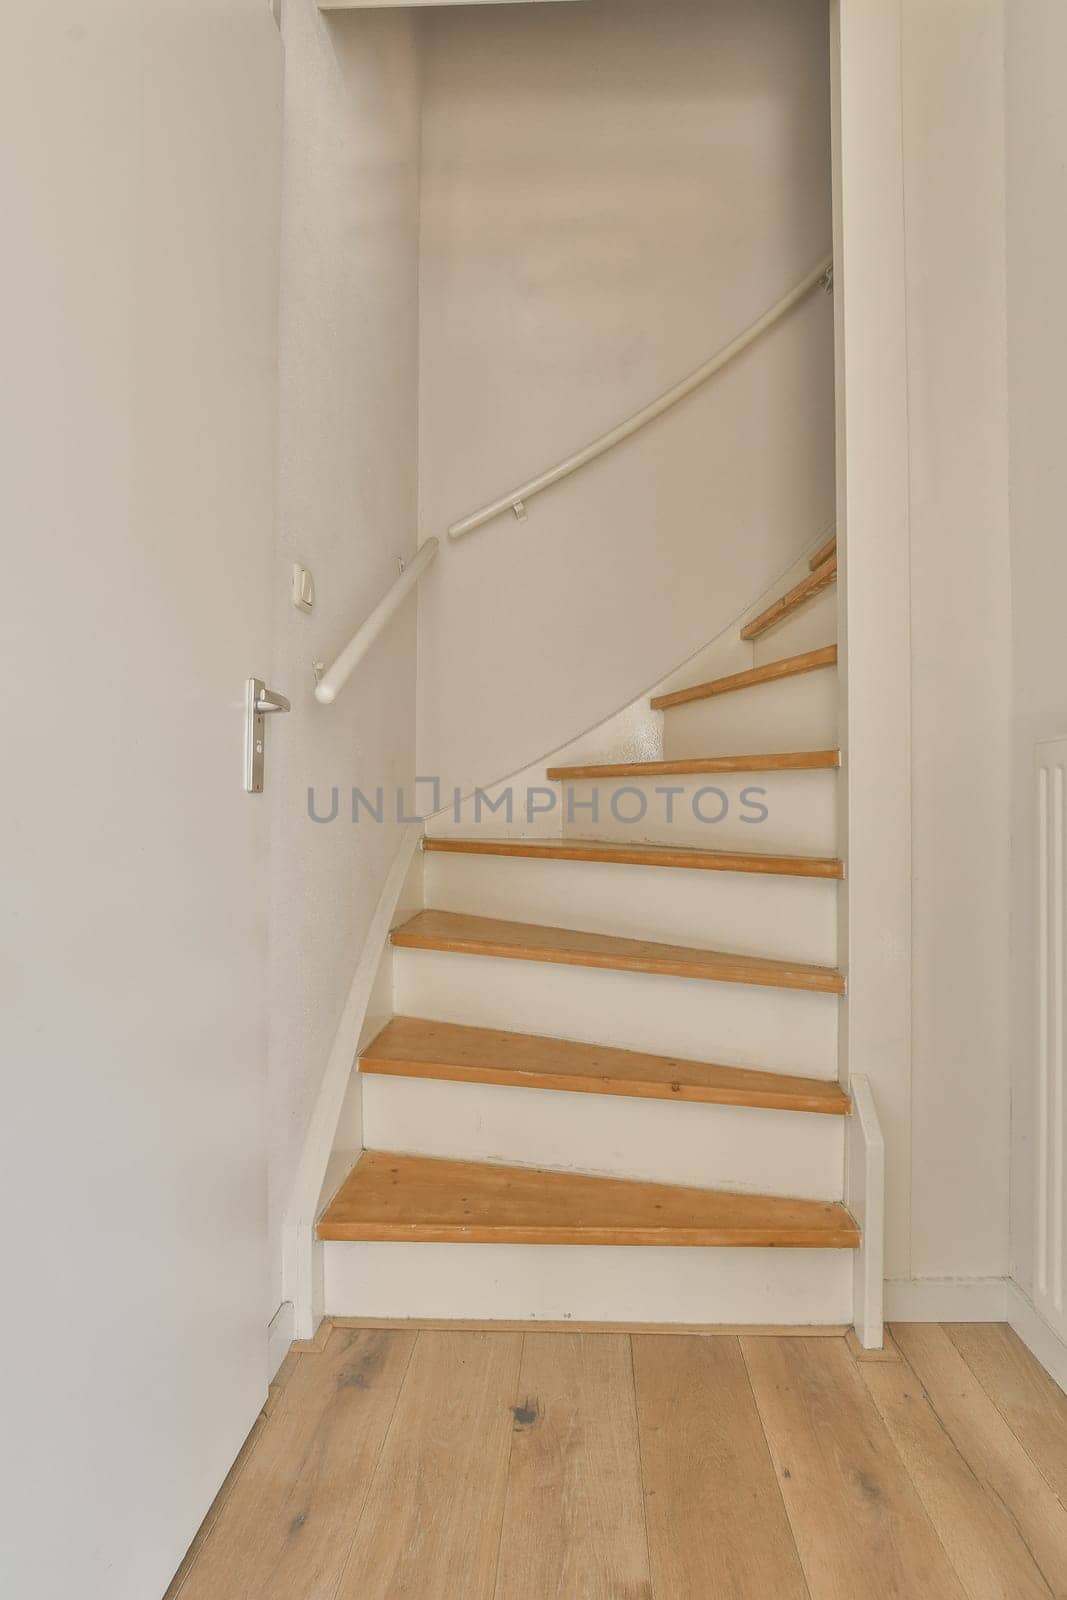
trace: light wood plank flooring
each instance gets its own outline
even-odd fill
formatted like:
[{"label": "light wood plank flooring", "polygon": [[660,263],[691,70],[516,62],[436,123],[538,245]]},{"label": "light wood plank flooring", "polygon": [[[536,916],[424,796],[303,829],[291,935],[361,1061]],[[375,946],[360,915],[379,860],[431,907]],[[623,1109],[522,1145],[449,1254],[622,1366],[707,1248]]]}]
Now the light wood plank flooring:
[{"label": "light wood plank flooring", "polygon": [[282,1367],[265,1408],[165,1600],[629,1600],[1067,1600],[1067,1400],[1009,1329],[1001,1325],[897,1325],[883,1355],[867,1357],[848,1339],[790,1333],[687,1333],[357,1325],[338,1319]]}]

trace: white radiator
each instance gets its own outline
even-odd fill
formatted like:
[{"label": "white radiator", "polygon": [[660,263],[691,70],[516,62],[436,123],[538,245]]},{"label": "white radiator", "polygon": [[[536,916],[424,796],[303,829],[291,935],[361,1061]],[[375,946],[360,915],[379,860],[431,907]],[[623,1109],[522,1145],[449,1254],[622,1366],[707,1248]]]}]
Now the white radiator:
[{"label": "white radiator", "polygon": [[1036,1167],[1035,1303],[1046,1320],[1067,1339],[1067,1319],[1064,1302],[1065,1276],[1065,994],[1067,935],[1065,920],[1065,862],[1067,858],[1067,813],[1064,806],[1067,781],[1067,738],[1039,742],[1036,748],[1037,826],[1037,1083],[1035,1143]]}]

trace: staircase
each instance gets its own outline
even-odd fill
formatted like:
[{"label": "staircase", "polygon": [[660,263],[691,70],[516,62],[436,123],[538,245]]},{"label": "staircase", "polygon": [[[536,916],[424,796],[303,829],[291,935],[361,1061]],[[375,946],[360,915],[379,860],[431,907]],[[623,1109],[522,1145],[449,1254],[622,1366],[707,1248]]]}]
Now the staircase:
[{"label": "staircase", "polygon": [[327,1311],[342,1315],[708,1323],[842,1323],[852,1321],[852,1269],[861,1231],[843,1203],[845,1135],[852,1106],[837,1079],[837,1012],[846,979],[836,966],[837,886],[845,874],[836,839],[837,728],[836,544],[831,538],[772,601],[753,612],[714,657],[733,670],[667,687],[650,702],[663,721],[657,760],[570,760],[546,769],[563,796],[551,838],[488,828],[426,837],[422,857],[424,908],[392,930],[392,1017],[360,1053],[365,1150],[321,1215]]}]

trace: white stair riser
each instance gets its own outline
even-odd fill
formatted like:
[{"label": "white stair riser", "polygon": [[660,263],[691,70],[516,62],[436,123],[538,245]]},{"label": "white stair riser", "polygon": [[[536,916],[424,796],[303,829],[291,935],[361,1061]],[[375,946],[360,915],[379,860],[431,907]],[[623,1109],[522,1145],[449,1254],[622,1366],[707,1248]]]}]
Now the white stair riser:
[{"label": "white stair riser", "polygon": [[399,1014],[521,1032],[540,1033],[566,1039],[834,1080],[837,1075],[837,1016],[840,1002],[834,995],[451,953],[397,948],[394,953],[394,1010]]},{"label": "white stair riser", "polygon": [[754,648],[754,665],[759,665],[788,656],[819,648],[837,642],[837,585],[832,585],[807,602],[784,621],[752,641]]},{"label": "white stair riser", "polygon": [[[821,770],[640,778],[573,779],[559,785],[562,793],[557,807],[564,837],[596,837],[632,843],[650,842],[720,849],[832,856],[837,850],[836,810],[838,770]],[[595,793],[597,805],[596,817],[587,808]],[[667,787],[677,791],[672,798],[660,792]]]},{"label": "white stair riser", "polygon": [[852,1322],[852,1252],[845,1250],[734,1249],[354,1243],[327,1242],[323,1247],[326,1314],[389,1319],[427,1318],[816,1326]]},{"label": "white stair riser", "polygon": [[830,965],[836,961],[838,887],[835,881],[615,864],[427,853],[425,859],[426,903],[436,909],[668,942]]},{"label": "white stair riser", "polygon": [[443,1158],[493,1162],[616,1177],[813,1199],[840,1200],[843,1194],[844,1117],[478,1084],[470,1084],[363,1074],[363,1139],[366,1148]]},{"label": "white stair riser", "polygon": [[757,749],[766,754],[838,747],[838,689],[836,668],[821,668],[814,671],[667,709],[664,713],[663,757],[669,760],[737,753]]}]

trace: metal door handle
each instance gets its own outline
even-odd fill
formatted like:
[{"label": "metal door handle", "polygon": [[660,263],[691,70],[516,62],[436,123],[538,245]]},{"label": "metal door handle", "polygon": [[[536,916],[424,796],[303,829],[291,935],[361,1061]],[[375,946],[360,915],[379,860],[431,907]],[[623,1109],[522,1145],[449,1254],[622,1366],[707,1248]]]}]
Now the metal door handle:
[{"label": "metal door handle", "polygon": [[265,688],[258,680],[251,680],[257,684],[257,692],[255,704],[256,714],[263,715],[275,712],[288,713],[292,708],[290,702],[285,696]]},{"label": "metal door handle", "polygon": [[262,793],[264,785],[265,716],[274,713],[288,713],[291,709],[290,701],[284,696],[268,689],[262,680],[248,678],[246,686],[245,738],[245,761],[244,784],[247,793]]}]

